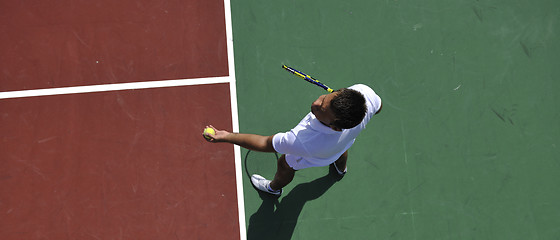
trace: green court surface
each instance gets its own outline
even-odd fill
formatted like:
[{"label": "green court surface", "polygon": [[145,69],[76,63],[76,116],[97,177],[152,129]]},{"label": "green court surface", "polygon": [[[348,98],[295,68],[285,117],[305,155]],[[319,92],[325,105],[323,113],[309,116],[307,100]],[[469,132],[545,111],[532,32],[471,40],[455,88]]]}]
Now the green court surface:
[{"label": "green court surface", "polygon": [[[520,0],[431,0],[423,1],[401,0],[365,1],[361,0],[267,1],[232,1],[232,14],[240,128],[242,132],[270,135],[292,129],[309,110],[310,103],[325,92],[284,71],[280,65],[286,64],[311,75],[335,89],[358,83],[368,84],[383,98],[383,112],[374,118],[350,150],[347,176],[337,183],[328,175],[328,167],[298,171],[294,180],[279,199],[259,194],[251,185],[248,176],[243,176],[248,239],[560,239],[560,160],[558,156],[560,147],[560,97],[560,2],[553,0],[524,1]],[[258,173],[271,179],[275,171],[275,154],[249,152],[242,150],[243,166],[249,174]]]}]

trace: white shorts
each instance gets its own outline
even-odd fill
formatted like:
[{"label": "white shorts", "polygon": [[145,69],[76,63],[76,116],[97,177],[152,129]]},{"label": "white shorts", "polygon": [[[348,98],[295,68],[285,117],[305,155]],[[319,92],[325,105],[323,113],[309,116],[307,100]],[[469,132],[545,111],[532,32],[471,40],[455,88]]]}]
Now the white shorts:
[{"label": "white shorts", "polygon": [[329,162],[323,162],[319,163],[311,162],[304,158],[299,156],[288,154],[286,154],[285,157],[287,163],[291,168],[295,170],[299,170],[312,167],[319,167],[326,166],[330,165],[330,164],[335,161]]}]

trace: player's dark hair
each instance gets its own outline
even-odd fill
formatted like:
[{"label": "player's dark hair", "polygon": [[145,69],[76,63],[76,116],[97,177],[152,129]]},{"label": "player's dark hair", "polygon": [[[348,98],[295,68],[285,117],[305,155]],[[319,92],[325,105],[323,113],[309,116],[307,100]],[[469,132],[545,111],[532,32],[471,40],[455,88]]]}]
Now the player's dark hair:
[{"label": "player's dark hair", "polygon": [[331,100],[330,107],[333,112],[335,116],[335,120],[332,124],[336,127],[342,129],[349,129],[354,127],[361,123],[366,114],[367,108],[364,96],[359,92],[355,90],[351,89],[344,88],[336,91],[337,95]]}]

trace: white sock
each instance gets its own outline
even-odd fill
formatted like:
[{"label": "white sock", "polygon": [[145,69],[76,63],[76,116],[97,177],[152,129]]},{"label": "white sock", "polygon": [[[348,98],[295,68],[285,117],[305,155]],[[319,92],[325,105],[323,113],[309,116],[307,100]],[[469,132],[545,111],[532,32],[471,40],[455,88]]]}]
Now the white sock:
[{"label": "white sock", "polygon": [[336,171],[337,169],[338,174],[340,174],[341,175],[346,173],[347,171],[347,165],[343,171],[340,171],[336,165],[336,163],[334,164]]}]

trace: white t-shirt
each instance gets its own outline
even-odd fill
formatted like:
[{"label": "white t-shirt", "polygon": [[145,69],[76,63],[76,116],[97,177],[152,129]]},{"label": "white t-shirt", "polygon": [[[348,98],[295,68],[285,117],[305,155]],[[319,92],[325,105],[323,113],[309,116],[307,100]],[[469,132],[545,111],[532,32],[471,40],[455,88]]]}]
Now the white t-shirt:
[{"label": "white t-shirt", "polygon": [[354,128],[336,131],[322,124],[311,112],[304,117],[297,126],[288,132],[276,134],[273,138],[273,146],[276,151],[282,154],[286,154],[286,159],[289,165],[296,170],[309,167],[326,166],[334,162],[347,150],[351,147],[359,133],[364,129],[371,118],[381,107],[381,98],[369,87],[363,84],[358,84],[348,87],[363,94],[366,100],[367,112],[362,122]]}]

